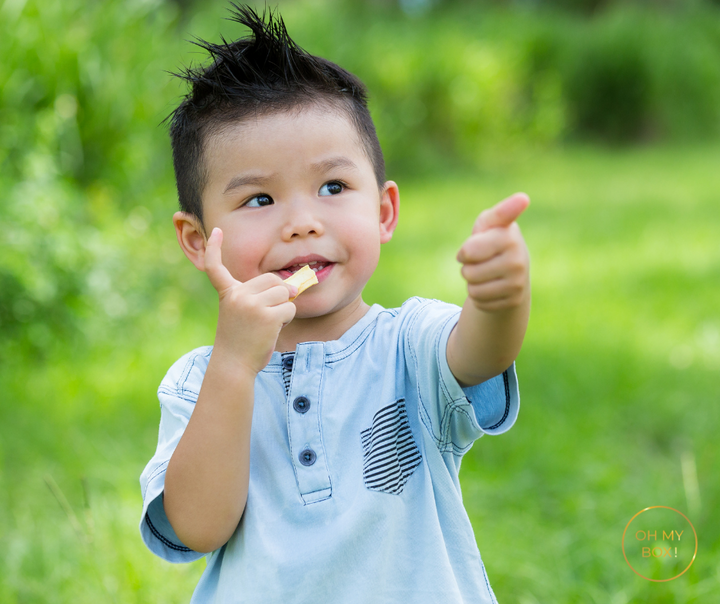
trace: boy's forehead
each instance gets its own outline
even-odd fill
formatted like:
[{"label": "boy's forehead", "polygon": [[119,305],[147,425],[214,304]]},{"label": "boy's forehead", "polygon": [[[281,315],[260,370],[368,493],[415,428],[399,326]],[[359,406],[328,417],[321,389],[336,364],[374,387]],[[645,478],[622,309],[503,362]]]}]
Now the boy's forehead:
[{"label": "boy's forehead", "polygon": [[222,185],[214,180],[225,177],[228,171],[261,169],[282,157],[286,160],[309,163],[320,158],[349,156],[353,163],[370,162],[355,123],[348,113],[339,108],[323,104],[317,106],[303,107],[269,113],[254,114],[224,124],[208,134],[205,143],[205,166],[209,184]]},{"label": "boy's forehead", "polygon": [[238,144],[242,144],[244,139],[249,143],[266,140],[274,134],[291,135],[297,132],[323,130],[335,132],[341,131],[345,135],[350,134],[352,140],[346,142],[362,147],[361,138],[353,120],[347,112],[341,109],[330,105],[323,104],[316,106],[304,106],[280,111],[256,113],[220,125],[215,132],[209,133],[206,148]]}]

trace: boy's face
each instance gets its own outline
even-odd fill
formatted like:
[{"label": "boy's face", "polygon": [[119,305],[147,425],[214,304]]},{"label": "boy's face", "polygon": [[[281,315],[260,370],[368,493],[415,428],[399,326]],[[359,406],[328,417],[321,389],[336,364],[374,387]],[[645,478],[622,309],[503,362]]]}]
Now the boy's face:
[{"label": "boy's face", "polygon": [[[203,215],[206,234],[217,226],[223,230],[222,261],[234,278],[243,282],[270,271],[285,279],[304,263],[311,263],[319,282],[296,299],[296,320],[327,315],[363,304],[360,293],[377,266],[381,244],[390,240],[397,221],[399,199],[395,183],[388,182],[383,192],[379,191],[372,166],[364,151],[355,128],[344,114],[325,105],[252,118],[231,126],[209,139],[205,157],[209,178],[203,194]],[[204,240],[199,230],[191,246],[204,253]],[[181,244],[192,261],[199,267],[181,240]]]}]

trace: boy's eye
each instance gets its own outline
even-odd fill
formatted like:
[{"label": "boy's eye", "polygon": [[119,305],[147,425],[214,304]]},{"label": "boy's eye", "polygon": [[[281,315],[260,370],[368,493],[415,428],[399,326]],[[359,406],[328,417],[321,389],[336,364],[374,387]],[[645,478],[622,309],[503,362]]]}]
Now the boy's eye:
[{"label": "boy's eye", "polygon": [[262,207],[274,204],[274,200],[269,196],[264,194],[261,194],[253,197],[245,203],[245,207]]},{"label": "boy's eye", "polygon": [[334,181],[324,184],[319,191],[319,196],[327,196],[336,195],[340,193],[344,190],[344,186],[340,182]]}]

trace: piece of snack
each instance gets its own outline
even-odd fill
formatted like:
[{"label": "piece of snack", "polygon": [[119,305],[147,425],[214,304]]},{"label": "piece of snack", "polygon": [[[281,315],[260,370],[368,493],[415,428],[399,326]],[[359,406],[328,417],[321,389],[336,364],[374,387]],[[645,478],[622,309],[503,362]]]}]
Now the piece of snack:
[{"label": "piece of snack", "polygon": [[301,293],[313,285],[317,284],[318,280],[313,270],[307,265],[305,265],[299,270],[284,281],[297,287],[298,291],[296,296],[289,299],[292,301]]}]

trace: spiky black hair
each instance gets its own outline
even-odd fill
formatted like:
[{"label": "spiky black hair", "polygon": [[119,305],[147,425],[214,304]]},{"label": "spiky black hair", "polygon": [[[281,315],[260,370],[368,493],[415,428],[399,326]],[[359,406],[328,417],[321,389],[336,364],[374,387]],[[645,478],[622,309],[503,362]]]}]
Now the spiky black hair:
[{"label": "spiky black hair", "polygon": [[249,117],[285,111],[307,105],[328,104],[346,113],[357,130],[367,155],[373,167],[378,186],[382,187],[385,179],[383,155],[367,105],[367,91],[362,82],[355,76],[328,60],[309,54],[294,43],[288,34],[282,18],[267,7],[260,17],[252,8],[231,3],[231,20],[246,26],[251,30],[251,35],[229,43],[222,37],[220,45],[197,39],[194,43],[209,53],[211,61],[208,65],[188,68],[175,75],[185,80],[191,89],[169,117],[174,168],[181,210],[195,215],[202,225],[203,217],[202,194],[207,183],[208,169],[204,161],[204,152],[208,139],[229,124],[241,121]]}]

